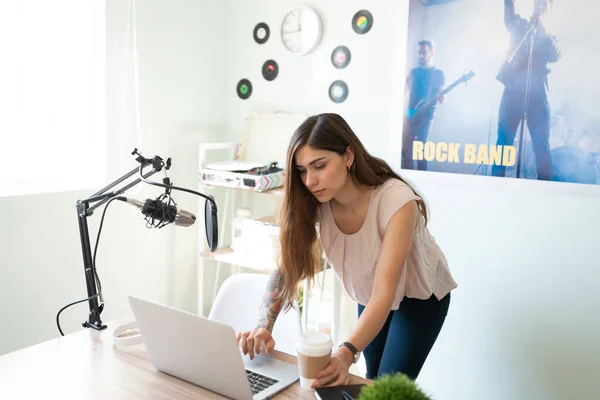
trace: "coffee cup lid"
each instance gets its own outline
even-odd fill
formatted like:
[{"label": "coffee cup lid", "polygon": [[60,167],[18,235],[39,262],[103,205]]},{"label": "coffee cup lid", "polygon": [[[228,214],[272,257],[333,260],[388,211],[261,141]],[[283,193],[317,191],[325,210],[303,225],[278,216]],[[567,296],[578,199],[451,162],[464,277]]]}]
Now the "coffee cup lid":
[{"label": "coffee cup lid", "polygon": [[298,347],[305,351],[312,352],[317,352],[331,349],[333,345],[333,342],[328,334],[323,332],[318,332],[311,331],[307,332],[304,332],[299,336],[298,341]]}]

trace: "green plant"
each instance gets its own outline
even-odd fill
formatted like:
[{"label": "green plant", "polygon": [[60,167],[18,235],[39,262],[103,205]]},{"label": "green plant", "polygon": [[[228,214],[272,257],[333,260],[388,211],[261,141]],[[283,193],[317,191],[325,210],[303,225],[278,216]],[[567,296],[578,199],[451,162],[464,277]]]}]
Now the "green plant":
[{"label": "green plant", "polygon": [[418,385],[404,374],[399,373],[394,375],[385,375],[376,379],[370,384],[364,387],[360,392],[359,400],[433,400],[420,389]]}]

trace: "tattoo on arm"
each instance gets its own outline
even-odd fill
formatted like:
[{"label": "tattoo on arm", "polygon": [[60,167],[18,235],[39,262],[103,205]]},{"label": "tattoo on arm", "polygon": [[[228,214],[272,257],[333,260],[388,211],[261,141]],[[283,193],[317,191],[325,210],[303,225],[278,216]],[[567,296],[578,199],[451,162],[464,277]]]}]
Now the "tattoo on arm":
[{"label": "tattoo on arm", "polygon": [[283,282],[281,274],[279,270],[275,269],[268,280],[259,311],[258,322],[256,327],[266,329],[270,332],[272,332],[276,319],[282,307],[282,300],[278,298],[283,286]]}]

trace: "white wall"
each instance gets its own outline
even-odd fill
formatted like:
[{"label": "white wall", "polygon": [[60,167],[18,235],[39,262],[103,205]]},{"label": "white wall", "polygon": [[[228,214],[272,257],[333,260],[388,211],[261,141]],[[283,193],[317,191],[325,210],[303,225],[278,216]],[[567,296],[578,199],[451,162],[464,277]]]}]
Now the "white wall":
[{"label": "white wall", "polygon": [[[141,131],[144,136],[142,148],[165,157],[171,157],[173,164],[169,174],[174,185],[195,190],[198,184],[197,165],[199,142],[212,141],[224,135],[224,71],[219,63],[213,62],[224,57],[223,37],[227,34],[226,23],[226,4],[218,0],[178,0],[172,3],[162,0],[136,1],[138,25],[137,33],[138,44],[141,122]],[[169,304],[196,312],[198,233],[200,221],[195,226],[188,228],[169,227],[169,257],[166,267],[168,271]],[[115,124],[121,124],[121,129],[135,129],[133,93],[128,107],[115,117]],[[191,194],[174,191],[172,195],[180,207],[195,213],[200,198]],[[115,75],[121,79],[129,67],[133,67],[131,59],[122,58],[114,60]],[[118,18],[126,17],[127,5],[115,0],[112,6],[120,10]],[[115,81],[111,98],[121,97],[119,82]],[[120,31],[119,43],[113,42],[113,49],[127,44]],[[133,140],[121,151],[127,155],[137,143]],[[126,22],[121,20],[115,31],[126,27]],[[133,80],[132,70],[128,79]]]},{"label": "white wall", "polygon": [[[600,329],[600,303],[595,299],[600,273],[596,267],[600,254],[597,241],[600,218],[599,188],[531,181],[521,181],[410,171],[404,174],[418,187],[430,204],[432,217],[430,229],[446,253],[459,286],[454,294],[446,324],[418,380],[424,389],[439,399],[507,399],[516,400],[582,398],[597,398],[595,380],[600,370],[600,345],[596,344]],[[357,2],[312,1],[307,3],[320,11],[325,19],[325,32],[322,43],[314,53],[301,57],[286,53],[277,34],[282,16],[296,2],[288,1],[268,2],[259,0],[242,2],[231,0],[228,13],[233,27],[227,81],[227,111],[231,132],[241,131],[243,116],[252,111],[338,112],[347,119],[372,153],[386,158],[395,167],[399,167],[403,81],[405,76],[408,2],[388,1]],[[375,23],[371,32],[363,36],[354,35],[350,27],[350,18],[361,7],[373,12]],[[334,105],[327,97],[328,84],[338,77],[347,80],[351,93],[346,103]],[[352,50],[352,62],[346,70],[334,70],[329,60],[331,50],[338,44],[346,44]],[[254,25],[262,20],[270,25],[272,37],[266,45],[254,44],[251,35]],[[264,81],[259,73],[262,62],[274,58],[280,65],[280,76],[273,82]],[[242,76],[252,80],[255,93],[244,102],[235,96],[235,85]],[[344,296],[343,328],[346,335],[356,319],[356,307]],[[477,28],[486,29],[487,21],[472,19],[472,27],[463,20],[464,27],[474,41],[477,36]],[[441,9],[439,13],[449,25],[459,17]],[[472,59],[466,59],[464,69],[455,73],[468,72]],[[443,57],[454,57],[448,48]],[[490,62],[482,54],[479,63]],[[485,117],[489,119],[489,103]]]},{"label": "white wall", "polygon": [[444,175],[438,176],[436,181],[415,173],[411,178],[424,193],[432,209],[431,229],[446,253],[459,286],[454,293],[447,322],[419,380],[425,388],[429,389],[441,399],[562,399],[597,398],[596,379],[600,370],[600,347],[597,342],[600,330],[600,304],[597,300],[599,273],[597,268],[600,251],[597,246],[600,221],[599,191],[593,196],[570,194],[568,188],[563,195],[549,193],[543,185],[533,181],[529,187],[492,186],[484,184],[485,178],[473,177],[469,185],[444,184]]},{"label": "white wall", "polygon": [[[196,188],[196,142],[219,134],[219,125],[223,118],[222,81],[224,77],[218,65],[206,62],[207,58],[220,56],[221,45],[212,41],[214,34],[224,33],[225,8],[219,0],[180,0],[172,1],[147,0],[136,2],[140,99],[140,119],[143,140],[141,150],[145,156],[157,155],[174,158],[170,176],[175,184],[190,188]],[[99,187],[86,191],[0,198],[3,220],[0,226],[0,253],[2,257],[0,272],[0,355],[59,336],[55,321],[56,312],[66,304],[86,297],[85,283],[75,206],[76,201],[93,194]],[[98,272],[102,281],[106,308],[102,315],[104,321],[130,315],[126,295],[134,294],[195,311],[195,287],[197,230],[172,227],[149,231],[140,213],[124,204],[113,202],[107,212],[97,256]],[[136,166],[129,153],[138,145],[134,115],[132,42],[128,48],[126,37],[128,1],[107,0],[107,113],[109,180],[113,180]],[[83,303],[68,309],[61,314],[62,330],[67,333],[82,329],[80,324],[88,318],[87,304]],[[174,194],[176,202],[184,208],[194,211],[197,199],[194,195]],[[131,191],[138,198],[156,197],[161,190],[139,186]],[[91,237],[94,244],[102,211],[101,207],[89,220]],[[212,18],[203,18],[208,12]]]}]

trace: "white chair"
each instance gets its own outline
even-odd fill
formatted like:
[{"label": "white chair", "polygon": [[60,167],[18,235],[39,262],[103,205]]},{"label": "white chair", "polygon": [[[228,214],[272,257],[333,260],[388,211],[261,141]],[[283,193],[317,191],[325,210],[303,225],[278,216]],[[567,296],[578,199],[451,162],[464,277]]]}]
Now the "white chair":
[{"label": "white chair", "polygon": [[[209,314],[208,318],[227,324],[233,327],[236,333],[252,330],[255,326],[262,298],[269,278],[267,274],[237,273],[226,279],[216,296]],[[302,331],[301,319],[297,302],[294,300],[292,307],[287,311],[281,311],[274,326],[273,335],[275,342],[275,349],[296,356],[295,340]]]}]

